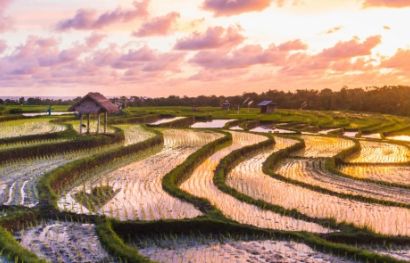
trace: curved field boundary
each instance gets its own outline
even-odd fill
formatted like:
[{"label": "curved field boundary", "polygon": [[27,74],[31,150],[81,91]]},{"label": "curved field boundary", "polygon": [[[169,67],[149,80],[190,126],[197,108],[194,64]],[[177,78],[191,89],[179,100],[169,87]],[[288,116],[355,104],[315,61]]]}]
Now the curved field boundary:
[{"label": "curved field boundary", "polygon": [[[268,137],[268,139],[258,144],[245,147],[233,152],[227,156],[220,162],[215,171],[214,178],[214,184],[223,192],[230,195],[243,202],[252,205],[254,205],[262,209],[271,211],[278,214],[291,217],[295,219],[315,223],[327,228],[340,229],[344,229],[350,231],[356,228],[350,225],[338,224],[335,220],[319,219],[305,215],[293,209],[292,210],[284,208],[280,206],[269,203],[259,199],[258,200],[251,198],[251,197],[240,192],[226,184],[226,178],[229,173],[235,166],[246,158],[253,156],[266,147],[270,147],[274,145],[274,140],[272,136],[264,134]],[[298,139],[299,142],[287,148],[278,151],[272,154],[264,163],[263,171],[266,173],[266,163],[272,163],[288,155],[292,152],[298,151],[304,147],[304,143],[302,139]]]},{"label": "curved field boundary", "polygon": [[[292,179],[273,172],[268,172],[267,174],[276,179],[282,181],[286,183],[290,183],[305,188],[322,193],[346,199],[349,199],[364,202],[378,204],[388,206],[392,206],[410,208],[410,204],[403,203],[391,201],[377,199],[377,198],[366,197],[361,195],[341,193],[330,190],[319,186],[313,185],[297,180]],[[360,149],[360,145],[357,140],[353,140],[354,144],[353,146],[343,150],[336,155],[332,158],[327,158],[325,162],[325,169],[331,173],[335,170],[336,164],[348,156],[357,153]],[[269,170],[265,169],[265,173]],[[335,175],[339,175],[337,172]],[[272,167],[274,166],[272,162]]]},{"label": "curved field boundary", "polygon": [[37,212],[17,211],[12,214],[1,218],[0,219],[0,250],[2,253],[2,255],[16,263],[44,263],[47,261],[39,259],[37,255],[26,249],[18,242],[10,232],[22,229],[28,221],[33,222],[38,222],[40,216]]},{"label": "curved field boundary", "polygon": [[71,185],[80,178],[84,171],[88,171],[96,168],[102,165],[111,162],[116,159],[147,150],[155,146],[162,145],[163,143],[163,137],[161,133],[154,130],[155,136],[139,143],[120,148],[115,149],[82,159],[71,162],[54,170],[43,177],[40,181],[38,187],[40,195],[40,204],[47,210],[55,211],[57,207],[58,194],[62,192],[67,187]]},{"label": "curved field boundary", "polygon": [[[283,178],[279,178],[282,176],[277,176],[273,170],[273,168],[275,165],[279,160],[289,156],[289,154],[285,152],[281,156],[276,154],[277,155],[274,154],[270,157],[268,158],[264,164],[264,173],[276,180],[280,181],[284,181]],[[366,232],[371,235],[382,236],[381,234],[377,234],[373,231],[369,229],[366,227],[359,227],[352,225],[354,224],[350,224],[347,226],[349,226],[357,231],[362,232]],[[341,200],[349,200],[349,199],[338,197],[333,194],[321,193],[320,192],[313,189],[306,189],[306,191],[314,191],[318,193],[318,194],[322,194],[332,196],[334,196],[334,198],[338,198]],[[406,208],[402,207],[398,207],[396,208],[403,212],[403,213],[407,212]],[[297,183],[288,182],[284,182],[290,184],[295,185],[295,187],[299,187],[304,188],[304,187],[300,185],[298,186]],[[394,235],[397,237],[402,236],[397,230],[393,230],[396,231]],[[356,201],[365,206],[369,202],[357,201]],[[333,221],[337,220],[334,218],[329,217],[329,219]],[[347,225],[347,223],[341,222],[344,226],[345,224]],[[350,201],[355,202],[354,199]],[[386,209],[390,208],[386,206]],[[396,207],[391,207],[392,209]],[[379,204],[374,204],[377,205],[381,205]],[[384,214],[387,216],[387,213]],[[349,232],[349,230],[346,231]]]},{"label": "curved field boundary", "polygon": [[97,225],[97,234],[99,237],[100,241],[105,249],[112,255],[119,258],[122,261],[130,263],[149,263],[153,262],[148,258],[138,253],[138,251],[134,248],[132,248],[124,243],[124,242],[117,234],[113,229],[111,221],[106,220],[102,222]]},{"label": "curved field boundary", "polygon": [[270,144],[269,138],[260,134],[241,132],[231,132],[233,139],[232,145],[224,148],[214,154],[198,166],[190,177],[181,186],[182,189],[192,194],[209,200],[212,205],[222,212],[225,218],[243,224],[257,226],[261,228],[266,228],[299,231],[327,232],[330,230],[317,224],[284,216],[265,209],[261,209],[260,207],[246,203],[220,190],[214,183],[215,171],[220,163],[224,158],[237,150],[243,149],[248,146],[261,145],[258,143],[266,142]]},{"label": "curved field boundary", "polygon": [[165,176],[162,181],[162,186],[164,190],[173,196],[191,203],[203,213],[208,216],[213,215],[211,216],[223,217],[221,212],[213,206],[211,205],[209,201],[203,198],[197,197],[179,188],[179,187],[192,173],[200,164],[216,152],[232,143],[232,137],[231,133],[214,130],[214,132],[218,132],[224,135],[224,136],[206,145],[188,157],[185,162],[179,165],[166,175]]},{"label": "curved field boundary", "polygon": [[[315,159],[289,158],[284,161],[275,172],[275,179],[303,187],[308,189],[326,194],[333,195],[342,198],[390,206],[405,207],[410,208],[409,202],[410,198],[409,193],[402,189],[395,189],[389,186],[374,185],[360,181],[356,181],[352,178],[341,177],[339,174],[334,174],[325,168],[326,161],[322,159]],[[403,197],[397,199],[402,193]]]},{"label": "curved field boundary", "polygon": [[[395,187],[399,188],[408,189],[410,190],[410,184],[401,184],[393,182],[379,180],[367,178],[362,178],[358,177],[345,173],[341,170],[341,166],[336,164],[336,167],[330,166],[329,171],[330,171],[335,174],[349,178],[365,182],[377,184],[385,186]],[[371,166],[376,166],[384,168],[393,167],[400,167],[400,166],[408,168],[408,165],[384,165],[374,164]],[[341,164],[341,165],[345,165],[351,167],[361,167],[366,165],[360,164]]]},{"label": "curved field boundary", "polygon": [[[197,218],[199,219],[181,220],[176,221],[172,220],[149,222],[124,222],[112,221],[112,229],[123,242],[129,240],[134,236],[144,237],[145,236],[170,234],[171,236],[175,234],[190,234],[195,233],[200,234],[225,234],[228,236],[242,235],[249,236],[254,235],[261,239],[274,240],[290,240],[303,243],[319,251],[350,259],[361,262],[389,262],[393,263],[402,261],[386,256],[381,255],[349,245],[331,242],[317,235],[311,234],[304,232],[290,232],[267,229],[262,229],[223,220],[222,221],[212,220],[205,218]],[[133,248],[135,252],[138,249]],[[140,262],[138,261],[129,261],[132,262]]]},{"label": "curved field boundary", "polygon": [[[352,162],[349,158],[353,158],[352,154],[350,154],[346,156],[341,156],[343,157],[338,156],[336,157],[338,164],[355,164],[370,165],[374,164],[381,165],[410,165],[410,146],[408,143],[399,141],[388,140],[378,139],[373,139],[367,138],[365,139],[361,138],[359,139],[361,140],[355,139],[360,144],[360,143],[360,141],[370,142],[384,144],[390,144],[399,146],[407,149],[407,161],[401,161],[397,162],[391,161],[378,161],[376,162],[372,161],[368,162],[364,161],[356,161]],[[360,152],[356,152],[353,154],[360,154]],[[361,144],[360,147],[360,151],[362,148]]]},{"label": "curved field boundary", "polygon": [[[66,141],[41,145],[36,145],[8,150],[0,151],[0,164],[17,159],[24,159],[42,156],[49,156],[61,153],[88,148],[92,148],[118,143],[124,140],[124,135],[123,131],[119,129],[115,129],[115,133],[113,134],[94,136],[77,136],[74,130],[70,124],[64,124],[67,128],[67,130],[60,133],[48,134],[44,135],[42,138],[65,138],[70,139]],[[37,138],[38,136],[34,136],[29,139]]]}]

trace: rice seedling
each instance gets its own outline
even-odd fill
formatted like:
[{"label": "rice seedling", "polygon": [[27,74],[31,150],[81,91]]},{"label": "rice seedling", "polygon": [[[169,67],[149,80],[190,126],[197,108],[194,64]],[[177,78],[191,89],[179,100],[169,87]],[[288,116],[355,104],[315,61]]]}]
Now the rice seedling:
[{"label": "rice seedling", "polygon": [[[72,125],[72,126],[77,133],[80,133],[80,121],[78,120],[74,120],[76,121],[68,121],[67,123]],[[97,120],[93,119],[91,119],[90,122],[90,133],[96,133],[97,131]],[[110,125],[109,127],[108,125],[106,133],[114,133],[115,131]],[[86,126],[87,122],[86,120],[83,120],[83,133],[87,131],[87,130]],[[103,131],[103,124],[101,124],[99,132],[102,133]]]},{"label": "rice seedling", "polygon": [[65,130],[67,128],[63,125],[55,124],[50,122],[50,119],[45,119],[37,118],[35,119],[22,119],[3,122],[0,124],[1,128],[0,131],[0,138],[9,138],[23,136],[43,134],[50,133],[60,132]]},{"label": "rice seedling", "polygon": [[21,230],[15,233],[16,239],[19,240],[22,246],[38,255],[39,257],[52,262],[65,262],[69,263],[74,262],[113,262],[109,255],[104,249],[98,239],[94,225],[90,224],[85,224],[65,222],[52,221],[48,222],[44,222],[37,226]]},{"label": "rice seedling", "polygon": [[[214,171],[220,161],[231,152],[242,147],[258,143],[266,139],[264,136],[240,132],[231,132],[233,137],[233,141],[232,145],[217,152],[199,166],[187,180],[181,184],[181,189],[193,195],[207,199],[215,206],[222,211],[225,216],[238,222],[243,224],[252,225],[264,228],[268,228],[284,230],[298,231],[327,232],[328,230],[317,224],[308,222],[277,214],[271,211],[261,209],[253,205],[244,203],[221,191],[213,184]],[[251,172],[250,175],[255,176]]]},{"label": "rice seedling", "polygon": [[325,167],[325,159],[286,159],[277,165],[276,173],[286,178],[332,191],[336,193],[348,194],[356,196],[361,196],[376,199],[401,203],[406,204],[410,203],[410,190],[376,184],[357,180],[334,174],[330,174]]},{"label": "rice seedling", "polygon": [[354,146],[354,142],[348,139],[338,138],[340,137],[319,136],[305,135],[301,135],[301,137],[305,142],[305,148],[293,154],[294,156],[309,157],[319,158],[320,157],[332,157],[336,155],[342,151]]},{"label": "rice seedling", "polygon": [[[377,233],[396,236],[410,236],[410,228],[408,223],[410,219],[410,210],[405,208],[385,206],[346,199],[327,194],[322,193],[289,183],[284,182],[259,172],[233,172],[228,178],[229,185],[239,191],[255,199],[260,199],[266,202],[289,209],[294,209],[306,215],[313,217],[324,219],[333,219],[340,223],[351,223],[358,227],[366,228]],[[264,159],[273,152],[264,152],[265,156],[256,155],[252,160],[248,160],[244,166],[249,168],[242,168],[248,170],[261,169],[259,168],[250,168],[255,167],[259,160]]]},{"label": "rice seedling", "polygon": [[410,186],[410,167],[406,166],[398,165],[389,165],[367,164],[353,164],[355,165],[344,164],[339,167],[339,169],[342,173],[357,179],[365,179],[387,183],[393,183],[397,185]]},{"label": "rice seedling", "polygon": [[113,146],[107,146],[93,149],[85,149],[80,151],[66,152],[61,154],[50,156],[44,156],[37,158],[21,160],[14,162],[10,162],[0,165],[0,204],[5,205],[16,205],[29,207],[33,207],[37,205],[39,200],[39,194],[36,186],[42,176],[58,167],[70,162],[101,151],[111,148]]},{"label": "rice seedling", "polygon": [[141,126],[142,125],[128,124],[125,124],[121,125],[116,125],[115,127],[119,128],[124,131],[124,135],[125,139],[124,142],[124,146],[126,146],[138,143],[153,137],[154,135],[153,133],[148,131]]},{"label": "rice seedling", "polygon": [[406,261],[406,262],[410,261],[410,246],[400,245],[382,245],[378,246],[371,245],[367,246],[363,246],[361,247],[377,253],[380,254],[390,256],[398,260]]},{"label": "rice seedling", "polygon": [[167,129],[163,130],[164,138],[164,148],[157,153],[146,158],[121,167],[112,171],[93,178],[81,185],[70,190],[60,199],[59,204],[60,209],[80,213],[94,213],[75,201],[74,195],[80,191],[90,193],[93,188],[97,187],[110,186],[113,190],[118,192],[115,196],[99,209],[96,213],[122,220],[156,220],[169,218],[173,219],[192,218],[202,214],[193,205],[179,200],[171,196],[162,189],[162,179],[165,175],[182,162],[191,154],[204,145],[213,141],[220,137],[220,134],[201,131]]},{"label": "rice seedling", "polygon": [[67,139],[62,138],[60,139],[48,139],[42,140],[26,141],[16,142],[10,143],[0,144],[0,151],[14,149],[22,148],[27,147],[43,145],[52,144],[57,143],[70,141]]},{"label": "rice seedling", "polygon": [[214,120],[203,122],[197,122],[192,125],[191,124],[191,128],[223,128],[226,124],[230,122],[235,121],[234,119],[214,119]]},{"label": "rice seedling", "polygon": [[322,262],[354,262],[349,260],[320,252],[302,243],[284,240],[268,240],[250,236],[245,236],[233,237],[229,235],[219,235],[190,234],[186,235],[165,235],[146,238],[142,240],[134,240],[131,245],[138,248],[139,252],[153,260],[159,262],[228,262],[285,262],[289,263],[294,262],[307,262],[311,263]]},{"label": "rice seedling", "polygon": [[346,159],[347,162],[352,163],[402,163],[410,161],[410,153],[407,147],[402,145],[392,143],[384,142],[372,141],[360,140],[361,150],[357,153],[350,156]]}]

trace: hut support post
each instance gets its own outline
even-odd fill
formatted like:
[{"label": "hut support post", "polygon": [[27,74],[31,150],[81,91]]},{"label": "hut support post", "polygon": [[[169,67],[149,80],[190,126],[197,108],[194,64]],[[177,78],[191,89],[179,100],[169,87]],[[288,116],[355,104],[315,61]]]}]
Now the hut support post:
[{"label": "hut support post", "polygon": [[90,114],[87,114],[87,134],[91,133],[90,132]]},{"label": "hut support post", "polygon": [[104,135],[107,131],[107,126],[108,118],[108,114],[106,111],[104,114]]},{"label": "hut support post", "polygon": [[100,127],[100,113],[97,113],[97,135],[99,133]]},{"label": "hut support post", "polygon": [[80,114],[80,130],[79,128],[80,134],[82,134],[83,126],[83,114]]}]

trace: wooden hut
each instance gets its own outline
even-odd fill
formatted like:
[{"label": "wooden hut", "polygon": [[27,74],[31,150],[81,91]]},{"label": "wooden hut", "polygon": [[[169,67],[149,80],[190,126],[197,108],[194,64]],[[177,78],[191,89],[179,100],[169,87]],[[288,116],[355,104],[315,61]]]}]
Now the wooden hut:
[{"label": "wooden hut", "polygon": [[80,117],[80,133],[82,133],[83,127],[83,116],[87,114],[87,133],[90,133],[90,114],[97,115],[97,133],[99,133],[101,120],[100,119],[101,113],[104,113],[104,133],[106,133],[107,129],[108,113],[114,113],[119,112],[119,108],[100,93],[94,93],[90,92],[84,97],[79,101],[70,107],[69,111],[74,111],[79,113]]},{"label": "wooden hut", "polygon": [[231,103],[227,100],[226,100],[222,103],[221,108],[224,110],[229,111],[231,106]]},{"label": "wooden hut", "polygon": [[260,113],[265,114],[273,113],[276,108],[276,104],[274,103],[270,100],[265,100],[261,102],[257,105],[260,107]]}]

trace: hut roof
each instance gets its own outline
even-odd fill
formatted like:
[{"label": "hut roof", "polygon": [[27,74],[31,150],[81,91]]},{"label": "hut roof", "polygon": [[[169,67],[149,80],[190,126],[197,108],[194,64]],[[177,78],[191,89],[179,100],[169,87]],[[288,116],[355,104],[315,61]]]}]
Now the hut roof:
[{"label": "hut roof", "polygon": [[77,107],[87,100],[90,100],[94,102],[100,107],[102,111],[110,113],[114,113],[119,111],[119,110],[118,106],[114,104],[110,101],[104,96],[100,93],[96,92],[90,92],[79,101],[70,107],[69,111],[75,111]]},{"label": "hut roof", "polygon": [[264,106],[275,105],[275,103],[274,103],[270,100],[265,100],[261,102],[258,104],[259,107]]}]

